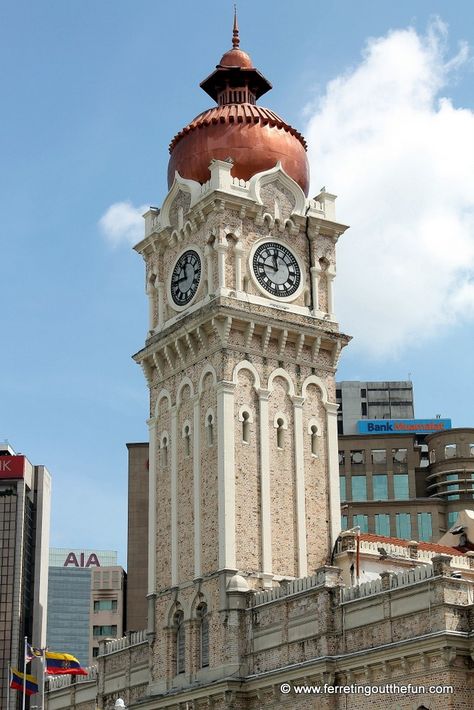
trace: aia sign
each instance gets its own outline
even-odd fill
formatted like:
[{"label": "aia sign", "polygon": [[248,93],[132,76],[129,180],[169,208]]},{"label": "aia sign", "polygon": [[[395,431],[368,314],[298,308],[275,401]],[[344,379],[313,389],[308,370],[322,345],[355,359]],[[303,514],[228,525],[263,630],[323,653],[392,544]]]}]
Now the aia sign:
[{"label": "aia sign", "polygon": [[79,553],[79,559],[75,552],[70,551],[68,554],[64,563],[63,567],[73,566],[77,567],[86,568],[93,566],[100,567],[100,563],[98,557],[94,552],[90,553],[86,561],[84,552]]}]

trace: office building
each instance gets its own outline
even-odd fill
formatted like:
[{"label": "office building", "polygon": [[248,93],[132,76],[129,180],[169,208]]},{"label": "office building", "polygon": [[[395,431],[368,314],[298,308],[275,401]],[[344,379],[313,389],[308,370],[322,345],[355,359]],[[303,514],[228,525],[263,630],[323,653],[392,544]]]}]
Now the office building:
[{"label": "office building", "polygon": [[128,535],[127,558],[127,630],[134,631],[145,628],[147,621],[148,548],[149,544],[148,537],[149,464],[149,448],[147,443],[127,443],[128,455]]},{"label": "office building", "polygon": [[48,571],[48,558],[50,523],[51,477],[47,469],[41,465],[32,465],[25,455],[16,453],[9,444],[3,443],[0,447],[0,545],[1,553],[0,576],[0,654],[1,692],[0,705],[7,707],[7,694],[10,692],[10,708],[19,707],[20,700],[15,692],[9,691],[8,664],[22,669],[25,636],[35,645],[44,647],[46,639],[46,627]]},{"label": "office building", "polygon": [[338,414],[338,435],[351,435],[357,433],[357,422],[363,419],[414,419],[414,407],[413,386],[411,381],[374,381],[370,382],[354,381],[342,381],[336,383],[336,401],[339,405]]},{"label": "office building", "polygon": [[103,638],[116,638],[121,636],[125,629],[125,611],[126,577],[124,570],[117,563],[117,553],[113,551],[54,548],[50,550],[47,644],[50,649],[72,653],[85,666],[91,665],[98,652],[99,640]]}]

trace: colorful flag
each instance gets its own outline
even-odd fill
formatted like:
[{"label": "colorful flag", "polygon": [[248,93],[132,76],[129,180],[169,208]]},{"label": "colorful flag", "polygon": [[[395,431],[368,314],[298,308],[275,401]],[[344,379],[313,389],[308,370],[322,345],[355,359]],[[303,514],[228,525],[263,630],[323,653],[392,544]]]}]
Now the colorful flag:
[{"label": "colorful flag", "polygon": [[42,658],[46,649],[36,648],[27,643],[26,646],[26,661],[29,662],[34,658],[39,657],[37,658]]},{"label": "colorful flag", "polygon": [[10,688],[18,690],[23,692],[24,684],[24,680],[26,677],[25,691],[26,695],[33,695],[39,692],[37,678],[31,675],[26,674],[26,675],[15,669],[10,668]]},{"label": "colorful flag", "polygon": [[46,667],[45,669],[47,673],[53,675],[60,674],[83,675],[88,675],[87,671],[83,668],[81,666],[78,660],[71,654],[46,651],[45,653]]}]

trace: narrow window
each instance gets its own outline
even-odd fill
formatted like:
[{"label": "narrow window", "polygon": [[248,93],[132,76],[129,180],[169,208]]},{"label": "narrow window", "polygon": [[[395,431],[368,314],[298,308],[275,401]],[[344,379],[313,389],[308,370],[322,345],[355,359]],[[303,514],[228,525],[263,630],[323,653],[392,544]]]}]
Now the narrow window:
[{"label": "narrow window", "polygon": [[284,443],[284,423],[283,419],[279,418],[277,421],[277,446],[279,449],[283,449]]},{"label": "narrow window", "polygon": [[184,429],[184,440],[185,456],[188,457],[190,456],[190,428],[187,424]]},{"label": "narrow window", "polygon": [[317,435],[318,433],[316,425],[312,425],[311,428],[311,451],[312,455],[316,456],[317,454]]},{"label": "narrow window", "polygon": [[176,674],[180,674],[185,672],[185,634],[183,612],[180,611],[175,614],[174,619],[174,634],[176,661]]},{"label": "narrow window", "polygon": [[245,411],[242,414],[243,421],[242,422],[242,438],[243,442],[248,443],[249,443],[250,439],[250,424],[249,420],[250,416],[249,412]]},{"label": "narrow window", "polygon": [[214,429],[213,419],[213,415],[209,414],[207,418],[206,426],[207,430],[207,443],[209,447],[213,446],[214,440],[214,434],[213,427]]},{"label": "narrow window", "polygon": [[209,665],[209,622],[207,605],[204,603],[199,606],[197,611],[199,623],[199,664],[201,668],[208,667]]},{"label": "narrow window", "polygon": [[167,437],[164,437],[162,441],[161,452],[161,463],[162,467],[166,467],[168,463],[168,442]]}]

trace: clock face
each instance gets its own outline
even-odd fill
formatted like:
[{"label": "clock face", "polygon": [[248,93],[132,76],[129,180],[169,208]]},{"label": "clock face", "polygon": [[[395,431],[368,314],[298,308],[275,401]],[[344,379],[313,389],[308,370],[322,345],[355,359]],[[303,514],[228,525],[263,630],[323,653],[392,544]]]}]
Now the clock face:
[{"label": "clock face", "polygon": [[267,291],[274,296],[279,297],[288,297],[294,294],[298,290],[301,280],[301,273],[299,265],[295,257],[289,249],[279,243],[273,242],[267,242],[256,248],[253,258],[253,268],[255,276],[259,284]]},{"label": "clock face", "polygon": [[193,250],[186,250],[179,258],[173,270],[171,278],[171,295],[175,304],[179,306],[183,306],[189,303],[196,293],[200,281],[201,271],[201,260],[197,252]]}]

